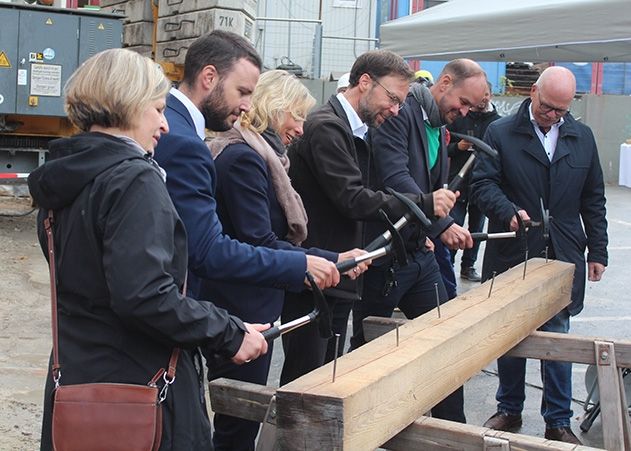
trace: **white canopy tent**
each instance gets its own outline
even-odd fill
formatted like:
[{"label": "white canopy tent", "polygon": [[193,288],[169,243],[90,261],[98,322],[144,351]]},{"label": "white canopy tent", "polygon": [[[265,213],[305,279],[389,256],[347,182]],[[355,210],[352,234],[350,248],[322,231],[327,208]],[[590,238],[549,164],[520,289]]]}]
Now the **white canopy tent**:
[{"label": "white canopy tent", "polygon": [[631,0],[452,0],[441,5],[381,25],[381,48],[391,50],[405,57],[416,57],[426,60],[446,60],[461,57],[467,57],[482,61],[524,61],[543,62],[547,61],[570,62],[622,62],[631,61]]}]

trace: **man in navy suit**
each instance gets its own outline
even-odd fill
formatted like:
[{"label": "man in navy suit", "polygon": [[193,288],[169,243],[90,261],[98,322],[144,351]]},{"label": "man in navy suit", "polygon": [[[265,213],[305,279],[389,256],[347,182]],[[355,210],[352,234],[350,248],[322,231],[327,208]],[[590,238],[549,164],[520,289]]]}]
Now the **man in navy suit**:
[{"label": "man in navy suit", "polygon": [[200,278],[248,283],[295,291],[303,290],[306,270],[310,270],[321,289],[339,283],[339,274],[332,262],[299,252],[254,247],[234,240],[224,234],[216,212],[215,189],[215,166],[205,142],[205,128],[216,131],[224,131],[230,128],[243,111],[249,111],[251,95],[258,80],[262,64],[259,56],[249,42],[236,34],[220,31],[215,31],[196,40],[189,49],[185,59],[183,80],[178,89],[173,88],[167,99],[166,117],[171,131],[161,139],[155,151],[155,158],[167,174],[167,187],[176,208],[186,227],[189,251],[189,290],[194,297],[199,294]]}]

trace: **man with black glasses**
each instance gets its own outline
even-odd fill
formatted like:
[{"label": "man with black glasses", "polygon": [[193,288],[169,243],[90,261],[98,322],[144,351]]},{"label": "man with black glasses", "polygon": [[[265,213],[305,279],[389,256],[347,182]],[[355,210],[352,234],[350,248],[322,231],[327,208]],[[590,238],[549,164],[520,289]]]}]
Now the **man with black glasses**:
[{"label": "man with black glasses", "polygon": [[[383,209],[390,218],[400,218],[408,210],[394,196],[367,188],[370,149],[366,141],[368,127],[379,127],[388,119],[397,115],[407,95],[412,72],[401,57],[389,51],[375,50],[361,55],[355,62],[350,73],[348,89],[343,93],[332,96],[327,103],[309,115],[304,125],[304,136],[288,151],[291,163],[289,174],[296,191],[300,194],[309,218],[307,239],[302,246],[324,248],[335,251],[364,245],[364,221],[379,221],[379,210]],[[318,367],[324,362],[327,343],[319,338],[317,327],[311,324],[282,337],[286,358],[281,377],[282,385]],[[327,358],[332,359],[336,352],[342,349],[348,318],[353,301],[360,299],[358,281],[344,280],[334,289],[329,291],[327,299],[336,305],[333,310],[334,330],[341,335],[340,347],[337,351],[332,339]],[[455,195],[448,190],[440,189],[432,193],[407,195],[430,216],[446,217],[455,202]],[[282,319],[286,322],[308,313],[314,308],[311,292],[286,295]]]},{"label": "man with black glasses", "polygon": [[[397,116],[372,133],[374,172],[373,183],[379,188],[389,187],[401,192],[422,193],[431,192],[447,183],[448,170],[446,125],[467,114],[469,109],[483,101],[487,76],[478,64],[468,59],[456,59],[447,64],[434,84],[430,87],[420,83],[414,83],[406,96],[405,109]],[[355,303],[353,310],[353,335],[350,348],[355,349],[365,343],[362,322],[367,316],[390,317],[397,306],[410,319],[415,318],[456,296],[456,287],[448,247],[462,249],[474,245],[469,232],[448,216],[434,221],[431,230],[424,230],[417,226],[407,227],[403,232],[409,263],[406,267],[390,261],[378,261],[365,273],[362,300]],[[434,417],[465,423],[463,389],[459,388],[431,410]],[[380,231],[368,224],[367,239],[374,238]],[[441,275],[440,258],[446,265],[446,271]],[[452,287],[446,287],[450,280]],[[431,240],[435,240],[435,249]]]},{"label": "man with black glasses", "polygon": [[[527,234],[529,256],[544,256],[576,264],[570,305],[543,325],[539,330],[551,332],[568,333],[571,315],[577,315],[583,308],[586,270],[585,253],[587,248],[587,276],[590,281],[599,281],[607,264],[607,228],[603,176],[592,131],[587,126],[576,121],[568,111],[575,94],[576,81],[573,74],[564,67],[550,67],[543,72],[531,89],[530,99],[525,100],[516,114],[498,120],[489,125],[484,140],[498,151],[500,158],[496,160],[480,154],[472,176],[471,198],[489,219],[488,232],[495,232],[518,229],[517,213],[524,220],[540,220],[540,198],[552,217],[548,241],[539,231]],[[545,439],[581,444],[570,428],[572,390],[571,385],[572,371],[571,362],[540,361],[543,386],[541,412],[546,424]],[[499,386],[496,396],[498,402],[497,411],[483,426],[508,431],[518,429],[522,423],[521,414],[525,398],[526,359],[502,356],[498,360]],[[486,280],[495,272],[500,273],[522,262],[524,254],[517,240],[487,241],[484,258],[482,279]]]}]

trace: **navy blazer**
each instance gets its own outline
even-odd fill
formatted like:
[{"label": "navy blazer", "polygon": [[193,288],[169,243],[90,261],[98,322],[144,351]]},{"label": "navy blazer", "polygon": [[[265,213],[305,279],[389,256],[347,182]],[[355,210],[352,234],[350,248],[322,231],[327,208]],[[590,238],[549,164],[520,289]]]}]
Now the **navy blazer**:
[{"label": "navy blazer", "polygon": [[[245,143],[228,145],[215,160],[217,172],[217,207],[219,217],[228,235],[243,242],[275,249],[293,250],[320,256],[334,262],[339,258],[337,253],[314,248],[306,249],[295,246],[282,239],[288,232],[287,221],[284,212],[277,199],[268,168],[262,157]],[[232,314],[246,321],[263,323],[275,321],[280,315],[285,295],[284,290],[219,281],[204,280],[202,284],[201,297],[211,296],[215,304],[226,309]]]},{"label": "navy blazer", "polygon": [[[484,140],[499,152],[499,159],[494,159],[481,152],[476,159],[471,184],[471,199],[489,219],[488,233],[507,231],[515,208],[524,209],[533,220],[540,221],[540,197],[551,215],[550,244],[557,260],[574,263],[576,267],[569,311],[573,315],[579,313],[583,306],[585,283],[585,248],[589,250],[588,260],[607,265],[607,227],[603,176],[593,135],[589,127],[576,121],[570,114],[565,114],[552,162],[549,160],[530,120],[528,108],[531,102],[527,99],[516,114],[495,121],[489,125]],[[483,267],[483,280],[488,279],[494,270],[499,273],[524,261],[524,255],[519,240],[489,240],[486,245]],[[529,255],[539,257],[547,244],[539,230],[527,234]]]},{"label": "navy blazer", "polygon": [[169,124],[170,132],[161,138],[155,150],[155,158],[167,174],[167,188],[179,215],[185,224],[188,240],[189,262],[189,289],[193,297],[199,296],[201,278],[247,283],[297,291],[302,291],[307,260],[303,253],[290,251],[259,248],[235,240],[224,234],[216,212],[215,189],[215,166],[206,144],[197,136],[192,118],[184,105],[174,96],[168,95],[165,115]]},{"label": "navy blazer", "polygon": [[[421,105],[411,93],[405,100],[406,107],[400,110],[398,115],[389,119],[371,133],[371,144],[377,182],[382,186],[390,187],[399,192],[410,193],[423,193],[428,194],[443,187],[447,180],[447,167],[448,163],[445,139],[445,128],[441,127],[441,143],[438,156],[439,174],[437,181],[433,184],[429,163],[428,146]],[[431,238],[436,238],[455,222],[450,216],[432,221],[432,229],[423,232]],[[422,241],[414,245],[424,245],[423,234],[413,232],[418,226],[416,223],[406,227],[406,234],[410,234],[413,238]],[[430,220],[434,219],[429,215]]]}]

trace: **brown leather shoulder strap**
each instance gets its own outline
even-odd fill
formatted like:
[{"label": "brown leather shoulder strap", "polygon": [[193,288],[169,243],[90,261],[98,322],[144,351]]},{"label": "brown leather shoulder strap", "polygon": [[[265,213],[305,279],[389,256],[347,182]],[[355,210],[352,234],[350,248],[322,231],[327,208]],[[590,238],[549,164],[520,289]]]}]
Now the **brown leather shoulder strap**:
[{"label": "brown leather shoulder strap", "polygon": [[[50,285],[51,293],[51,317],[53,350],[52,376],[56,386],[58,386],[61,375],[61,366],[59,361],[58,342],[58,325],[57,302],[56,266],[55,261],[54,240],[52,227],[54,223],[54,219],[53,210],[51,209],[44,220],[44,228],[46,233],[49,262]],[[173,382],[175,378],[176,368],[180,352],[180,348],[173,348],[169,362],[168,370],[165,375],[165,381],[169,384]],[[149,383],[150,385],[156,381],[165,373],[164,369],[160,369]],[[186,276],[182,293],[186,294],[186,288],[187,278]]]}]

